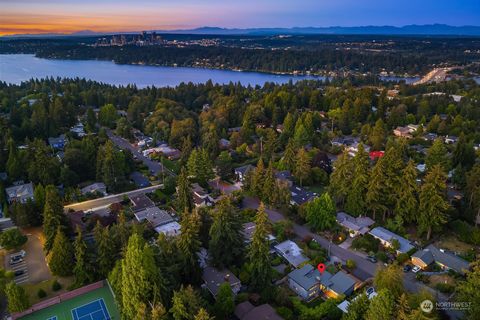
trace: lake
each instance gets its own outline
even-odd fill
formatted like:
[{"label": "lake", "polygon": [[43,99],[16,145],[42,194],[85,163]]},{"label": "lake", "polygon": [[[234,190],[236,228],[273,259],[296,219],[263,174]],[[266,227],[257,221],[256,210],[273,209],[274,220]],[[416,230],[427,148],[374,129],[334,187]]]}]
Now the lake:
[{"label": "lake", "polygon": [[[226,84],[230,82],[239,82],[245,85],[262,85],[266,82],[273,82],[278,84],[285,83],[291,80],[295,82],[306,79],[315,80],[324,80],[326,77],[318,76],[296,75],[279,75],[267,73],[251,72],[244,72],[199,68],[132,65],[120,65],[110,61],[88,60],[65,60],[36,58],[33,54],[14,54],[8,55],[0,54],[0,81],[16,84],[35,78],[39,79],[47,77],[76,78],[83,78],[114,85],[123,85],[134,84],[140,88],[150,86],[163,87],[167,86],[174,87],[183,82],[204,83],[209,80],[219,84]],[[404,80],[409,84],[419,79],[417,78],[390,77],[379,77],[388,81],[399,81]]]},{"label": "lake", "polygon": [[58,77],[67,78],[84,78],[114,85],[123,85],[134,84],[141,88],[149,86],[163,87],[168,86],[176,86],[183,82],[204,83],[211,79],[214,83],[225,84],[232,82],[239,82],[245,85],[262,85],[266,82],[285,83],[291,80],[296,81],[308,79],[324,80],[324,77],[308,76],[281,75],[253,72],[243,72],[198,68],[131,65],[120,65],[110,61],[88,60],[68,60],[46,59],[37,58],[33,55],[25,54],[13,54],[11,55],[0,55],[0,80],[8,83],[19,84],[32,78]]}]

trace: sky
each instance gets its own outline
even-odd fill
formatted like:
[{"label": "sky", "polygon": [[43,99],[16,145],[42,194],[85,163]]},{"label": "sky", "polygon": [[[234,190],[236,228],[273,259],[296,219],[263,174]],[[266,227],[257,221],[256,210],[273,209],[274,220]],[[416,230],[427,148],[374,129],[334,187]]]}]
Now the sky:
[{"label": "sky", "polygon": [[84,30],[103,32],[185,29],[207,26],[233,28],[276,27],[312,27],[386,25],[401,26],[411,24],[426,24],[439,23],[453,25],[480,25],[480,0],[0,0],[0,35],[34,33],[69,33]]}]

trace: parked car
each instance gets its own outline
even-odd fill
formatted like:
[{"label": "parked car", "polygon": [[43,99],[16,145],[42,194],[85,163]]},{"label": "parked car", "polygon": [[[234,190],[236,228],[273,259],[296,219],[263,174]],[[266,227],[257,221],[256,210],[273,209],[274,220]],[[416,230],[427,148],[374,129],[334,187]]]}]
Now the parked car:
[{"label": "parked car", "polygon": [[412,266],[408,264],[404,266],[403,271],[406,273],[410,271],[411,269],[412,271]]},{"label": "parked car", "polygon": [[419,266],[414,266],[411,271],[414,273],[416,273],[421,270]]},{"label": "parked car", "polygon": [[373,263],[376,263],[377,262],[377,258],[373,256],[367,256],[366,259]]},{"label": "parked car", "polygon": [[14,272],[15,277],[17,277],[22,275],[26,272],[23,270],[18,270]]},{"label": "parked car", "polygon": [[23,256],[24,258],[26,254],[25,250],[22,250],[18,252],[10,255],[10,257],[17,257],[19,256],[23,258]]},{"label": "parked car", "polygon": [[367,296],[368,296],[372,295],[375,291],[376,290],[372,287],[368,287],[370,288],[367,288],[366,292]]},{"label": "parked car", "polygon": [[14,265],[22,262],[23,260],[24,259],[20,256],[13,256],[15,257],[11,257],[10,260],[10,265]]}]

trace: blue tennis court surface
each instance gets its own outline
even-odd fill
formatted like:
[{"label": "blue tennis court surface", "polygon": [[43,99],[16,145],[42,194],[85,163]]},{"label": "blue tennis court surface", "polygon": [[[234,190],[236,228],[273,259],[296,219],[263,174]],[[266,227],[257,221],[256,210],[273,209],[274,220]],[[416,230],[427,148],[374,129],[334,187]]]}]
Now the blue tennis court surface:
[{"label": "blue tennis court surface", "polygon": [[99,299],[74,309],[72,311],[73,320],[111,320],[110,316],[106,307],[103,299]]}]

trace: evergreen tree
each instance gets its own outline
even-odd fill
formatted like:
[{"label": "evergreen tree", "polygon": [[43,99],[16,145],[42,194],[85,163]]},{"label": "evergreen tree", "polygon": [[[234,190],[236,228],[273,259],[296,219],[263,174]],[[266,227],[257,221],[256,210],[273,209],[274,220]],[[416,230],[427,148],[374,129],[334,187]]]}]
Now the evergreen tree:
[{"label": "evergreen tree", "polygon": [[218,157],[216,161],[217,174],[221,179],[226,180],[232,178],[233,174],[232,159],[228,151],[222,151]]},{"label": "evergreen tree", "polygon": [[263,192],[263,186],[265,175],[265,171],[264,164],[262,158],[260,158],[254,171],[251,178],[251,183],[250,187],[252,192],[254,196],[261,197],[261,196]]},{"label": "evergreen tree", "polygon": [[427,151],[426,159],[425,159],[427,170],[431,170],[435,165],[441,165],[444,171],[448,171],[450,167],[450,162],[448,156],[448,151],[446,147],[441,139],[436,139],[431,147]]},{"label": "evergreen tree", "polygon": [[291,173],[295,169],[296,155],[295,147],[295,143],[293,139],[289,139],[282,159],[281,161],[285,169],[290,171]]},{"label": "evergreen tree", "polygon": [[311,171],[310,160],[308,155],[306,151],[302,148],[298,151],[296,158],[295,169],[294,173],[300,184],[302,186],[305,181],[310,177]]},{"label": "evergreen tree", "polygon": [[273,202],[273,194],[275,193],[276,181],[272,160],[270,162],[265,173],[263,184],[263,189],[261,194],[259,194],[259,195],[262,200],[263,201],[268,204],[272,204]]},{"label": "evergreen tree", "polygon": [[474,148],[473,143],[468,143],[464,134],[462,133],[460,136],[458,141],[453,152],[453,156],[452,161],[453,167],[460,165],[467,170],[470,170],[475,163],[475,159],[476,157]]},{"label": "evergreen tree", "polygon": [[419,215],[417,216],[417,220],[420,234],[421,233],[427,232],[427,240],[429,240],[433,229],[438,228],[447,222],[446,213],[449,208],[449,204],[446,200],[446,177],[441,164],[437,164],[430,169],[421,188],[419,198]]},{"label": "evergreen tree", "polygon": [[114,236],[113,237],[113,238],[116,243],[115,247],[118,248],[118,252],[122,254],[123,254],[128,242],[128,239],[131,233],[131,228],[127,225],[125,213],[122,209],[118,217],[118,220],[116,224],[112,226],[111,231]]},{"label": "evergreen tree", "polygon": [[183,138],[182,143],[181,152],[180,163],[184,165],[187,164],[188,160],[193,148],[191,138],[192,137],[188,136]]},{"label": "evergreen tree", "polygon": [[34,189],[34,197],[35,205],[37,209],[39,212],[43,212],[44,210],[45,203],[46,199],[46,193],[45,189],[42,184],[37,184]]},{"label": "evergreen tree", "polygon": [[8,311],[11,313],[22,312],[30,307],[28,296],[24,288],[20,286],[13,282],[10,282],[6,285],[5,292],[8,303]]},{"label": "evergreen tree", "polygon": [[109,227],[103,227],[98,220],[93,232],[96,246],[97,258],[98,269],[97,270],[98,274],[103,278],[105,278],[113,268],[115,261],[116,256],[115,251],[115,245],[114,240],[111,236]]},{"label": "evergreen tree", "polygon": [[13,181],[20,179],[22,175],[22,163],[20,159],[20,156],[13,140],[11,138],[8,143],[9,152],[8,159],[6,165],[6,170],[9,178]]},{"label": "evergreen tree", "polygon": [[316,198],[309,202],[305,205],[306,219],[308,224],[317,231],[321,231],[332,228],[335,224],[336,219],[335,215],[336,211],[335,205],[329,194],[326,192],[321,195],[321,196]]},{"label": "evergreen tree", "polygon": [[366,205],[365,201],[366,195],[368,189],[369,175],[369,157],[362,144],[359,144],[358,151],[353,159],[353,177],[352,184],[347,192],[345,208],[347,212],[355,216],[359,216],[364,214],[366,210]]},{"label": "evergreen tree", "polygon": [[74,264],[74,259],[73,248],[71,243],[64,233],[60,227],[57,230],[52,249],[48,256],[48,264],[52,273],[52,274],[60,276],[67,276],[71,275],[73,270]]},{"label": "evergreen tree", "polygon": [[89,263],[87,253],[87,246],[84,240],[83,241],[83,236],[80,228],[77,225],[77,232],[76,230],[77,235],[74,243],[75,257],[75,265],[73,271],[75,278],[75,285],[78,287],[84,286],[86,284],[92,279],[91,275],[93,271]]},{"label": "evergreen tree", "polygon": [[342,319],[343,320],[363,320],[367,311],[368,311],[370,302],[366,294],[361,294],[357,298],[350,302],[350,303],[347,308],[347,312],[343,314]]},{"label": "evergreen tree", "polygon": [[129,239],[125,255],[121,265],[122,277],[122,287],[121,292],[122,304],[122,314],[128,319],[134,318],[137,314],[137,310],[143,305],[149,305],[150,302],[160,301],[165,304],[166,294],[166,286],[164,278],[155,263],[155,257],[152,249],[138,234],[134,233]]},{"label": "evergreen tree", "polygon": [[378,293],[371,301],[367,312],[364,319],[375,320],[379,320],[392,319],[395,313],[395,303],[393,295],[386,289],[381,289]]},{"label": "evergreen tree", "polygon": [[478,319],[478,315],[480,314],[480,290],[477,288],[480,288],[480,261],[478,260],[473,263],[471,267],[471,271],[466,273],[466,279],[458,284],[456,291],[456,301],[463,302],[471,302],[470,306],[465,312],[466,318],[470,320]]},{"label": "evergreen tree", "polygon": [[196,210],[190,214],[187,212],[184,213],[181,221],[181,233],[178,238],[178,247],[181,254],[183,280],[194,283],[198,282],[200,277],[199,270],[198,258],[197,254],[200,250],[201,243],[199,239],[199,234],[201,226],[200,216]]},{"label": "evergreen tree", "polygon": [[256,227],[253,234],[252,241],[248,249],[248,260],[251,266],[250,275],[250,284],[253,289],[259,291],[270,285],[271,273],[268,236],[268,218],[263,204],[261,203],[257,212],[255,221]]},{"label": "evergreen tree", "polygon": [[351,187],[353,176],[353,162],[349,160],[348,152],[345,150],[337,159],[334,164],[335,169],[331,175],[330,180],[329,193],[339,202],[343,203],[346,195]]},{"label": "evergreen tree", "polygon": [[237,265],[240,263],[243,253],[244,242],[242,222],[240,217],[236,209],[233,205],[230,198],[224,198],[218,202],[213,213],[213,223],[210,229],[209,253],[212,265],[221,268]]},{"label": "evergreen tree", "polygon": [[404,293],[398,298],[397,305],[397,313],[396,320],[410,320],[411,318],[411,307],[410,309],[408,298],[406,293]]},{"label": "evergreen tree", "polygon": [[395,207],[395,213],[402,218],[402,221],[410,223],[415,221],[418,208],[418,188],[416,179],[417,175],[417,170],[413,161],[411,159],[405,168],[402,172],[402,174],[400,178],[400,182],[397,193],[397,199]]},{"label": "evergreen tree", "polygon": [[371,135],[369,136],[369,140],[372,146],[372,150],[382,150],[384,143],[386,135],[385,129],[385,125],[382,119],[378,119],[375,123],[375,127],[374,125]]},{"label": "evergreen tree", "polygon": [[405,292],[403,281],[403,276],[400,267],[397,265],[390,265],[383,269],[378,269],[375,274],[374,281],[375,287],[379,290],[387,290],[391,294],[394,299],[398,297]]},{"label": "evergreen tree", "polygon": [[193,320],[195,317],[204,306],[204,303],[201,298],[199,294],[194,290],[192,286],[182,287],[177,291],[175,291],[172,300],[172,308],[169,310],[175,320]]},{"label": "evergreen tree", "polygon": [[46,188],[46,193],[44,210],[43,215],[43,228],[45,239],[44,250],[48,253],[52,247],[55,238],[56,232],[59,227],[63,225],[64,219],[62,200],[61,199],[56,188],[52,185],[48,185]]},{"label": "evergreen tree", "polygon": [[176,207],[179,212],[190,211],[193,207],[193,195],[187,171],[183,166],[177,179],[176,202]]},{"label": "evergreen tree", "polygon": [[225,282],[219,286],[219,290],[216,297],[216,300],[214,305],[215,315],[218,319],[228,319],[232,315],[235,308],[234,296],[229,282]]},{"label": "evergreen tree", "polygon": [[376,213],[378,212],[385,213],[387,209],[387,201],[385,193],[386,188],[385,183],[387,178],[385,172],[385,158],[383,157],[378,160],[373,169],[370,178],[366,195],[366,201],[368,208],[372,211],[374,221],[376,218]]},{"label": "evergreen tree", "polygon": [[194,320],[214,320],[214,317],[210,317],[210,316],[207,311],[203,308],[200,308],[197,314],[195,315]]}]

